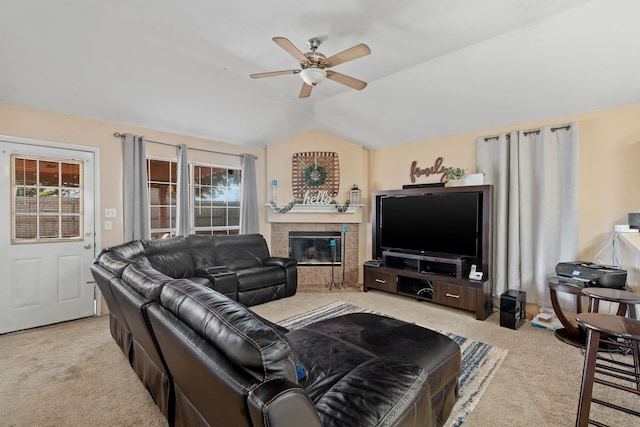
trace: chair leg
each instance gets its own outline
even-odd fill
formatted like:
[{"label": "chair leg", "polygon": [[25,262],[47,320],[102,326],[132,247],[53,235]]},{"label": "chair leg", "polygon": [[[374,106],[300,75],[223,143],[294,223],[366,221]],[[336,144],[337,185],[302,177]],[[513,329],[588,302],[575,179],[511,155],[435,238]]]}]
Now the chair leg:
[{"label": "chair leg", "polygon": [[640,392],[640,341],[632,340],[631,343],[635,370],[636,378],[636,387]]},{"label": "chair leg", "polygon": [[586,349],[583,370],[578,410],[577,414],[576,423],[576,427],[587,427],[589,423],[589,418],[593,388],[594,377],[600,338],[600,332],[591,329],[587,329],[587,339],[585,349]]}]

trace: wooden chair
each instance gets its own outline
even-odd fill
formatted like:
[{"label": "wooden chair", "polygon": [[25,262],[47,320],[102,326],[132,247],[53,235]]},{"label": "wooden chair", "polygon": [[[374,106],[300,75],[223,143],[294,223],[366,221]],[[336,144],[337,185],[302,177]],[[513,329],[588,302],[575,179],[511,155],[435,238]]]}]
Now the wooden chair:
[{"label": "wooden chair", "polygon": [[[585,427],[590,423],[597,426],[606,426],[601,423],[590,419],[591,402],[601,405],[639,417],[640,412],[609,402],[593,398],[593,385],[596,383],[628,392],[640,396],[640,321],[622,316],[593,313],[579,313],[576,317],[578,324],[586,329],[587,335],[585,357],[576,423],[576,427]],[[633,357],[633,365],[617,361],[609,360],[607,364],[603,363],[605,359],[597,357],[601,339],[607,339],[608,344],[630,349]],[[613,382],[605,377],[614,378],[621,381]],[[629,382],[634,386],[628,386]]]},{"label": "wooden chair", "polygon": [[635,293],[623,290],[604,288],[589,287],[582,290],[582,294],[589,296],[589,312],[597,313],[599,309],[599,305],[600,301],[605,301],[617,303],[619,304],[617,315],[624,316],[626,311],[628,317],[634,319],[638,319],[635,305],[640,304],[640,294]]}]

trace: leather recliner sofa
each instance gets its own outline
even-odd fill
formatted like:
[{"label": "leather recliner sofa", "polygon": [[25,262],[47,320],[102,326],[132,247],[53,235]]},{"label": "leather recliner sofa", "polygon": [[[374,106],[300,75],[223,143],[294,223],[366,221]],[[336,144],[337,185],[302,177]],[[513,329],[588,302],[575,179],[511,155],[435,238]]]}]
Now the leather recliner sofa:
[{"label": "leather recliner sofa", "polygon": [[171,381],[164,362],[148,326],[147,307],[152,301],[159,301],[160,289],[166,283],[177,278],[189,280],[215,290],[234,300],[248,306],[294,295],[297,288],[297,272],[295,260],[270,256],[265,240],[260,234],[247,235],[194,235],[155,240],[138,240],[111,247],[102,251],[90,269],[109,308],[111,334],[129,360],[132,367],[163,413],[168,416],[171,408]]}]

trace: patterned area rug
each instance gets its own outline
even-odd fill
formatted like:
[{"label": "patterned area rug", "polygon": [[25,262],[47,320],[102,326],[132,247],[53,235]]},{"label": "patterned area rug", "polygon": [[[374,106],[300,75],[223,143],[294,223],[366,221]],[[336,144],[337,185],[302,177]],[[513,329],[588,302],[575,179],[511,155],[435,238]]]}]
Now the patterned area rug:
[{"label": "patterned area rug", "polygon": [[[454,334],[442,332],[452,339],[460,346],[462,353],[462,371],[459,377],[459,397],[446,424],[447,427],[460,426],[475,407],[497,371],[507,354],[507,350],[495,347],[481,342],[475,341]],[[356,312],[374,312],[347,303],[335,302],[283,320],[277,323],[290,329],[294,329],[319,320]]]}]

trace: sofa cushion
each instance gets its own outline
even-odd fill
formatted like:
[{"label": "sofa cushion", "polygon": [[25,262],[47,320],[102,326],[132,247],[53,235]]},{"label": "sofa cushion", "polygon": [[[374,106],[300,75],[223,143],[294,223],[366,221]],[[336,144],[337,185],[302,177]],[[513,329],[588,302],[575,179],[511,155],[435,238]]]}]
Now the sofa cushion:
[{"label": "sofa cushion", "polygon": [[172,238],[153,240],[146,240],[142,241],[145,251],[146,256],[153,267],[159,271],[173,278],[186,278],[194,276],[194,267],[189,248],[187,238],[183,236],[177,236]]},{"label": "sofa cushion", "polygon": [[132,262],[138,260],[144,259],[144,248],[141,241],[133,241],[113,247],[104,249],[101,254],[97,257],[97,263],[118,277],[122,277],[123,270]]},{"label": "sofa cushion", "polygon": [[216,256],[218,265],[226,265],[230,270],[234,270],[262,266],[264,261],[270,257],[267,245],[262,235],[256,234],[249,234],[247,235],[218,235],[214,237]]},{"label": "sofa cushion", "polygon": [[211,267],[217,266],[216,252],[214,246],[214,235],[189,235],[187,238],[188,243],[195,270],[206,270]]},{"label": "sofa cushion", "polygon": [[283,378],[297,383],[296,365],[293,359],[291,347],[286,337],[270,325],[262,322],[260,318],[245,307],[215,291],[187,280],[176,280],[166,284],[161,291],[161,304],[188,325],[235,364],[259,382],[275,378]]},{"label": "sofa cushion", "polygon": [[137,262],[129,264],[122,274],[122,280],[128,285],[149,300],[159,302],[161,290],[165,284],[174,279],[158,271],[147,263]]},{"label": "sofa cushion", "polygon": [[237,278],[238,286],[238,291],[244,291],[262,288],[279,284],[286,282],[285,271],[283,268],[276,266],[269,266],[265,267],[257,267],[240,269],[235,271]]},{"label": "sofa cushion", "polygon": [[427,373],[420,366],[381,359],[372,359],[354,368],[329,389],[315,404],[324,427],[371,426],[395,425],[400,420],[409,419],[410,423],[403,425],[424,426],[431,425],[430,396],[427,384]]}]

